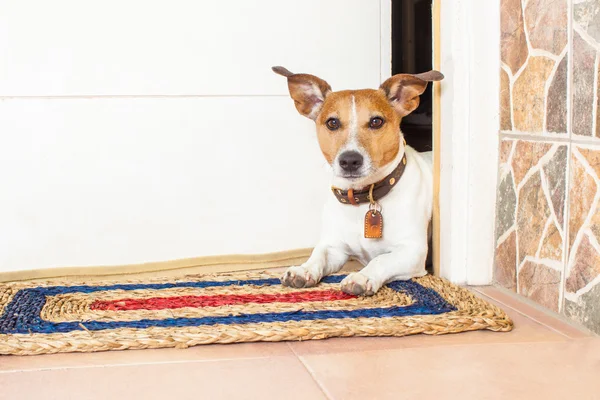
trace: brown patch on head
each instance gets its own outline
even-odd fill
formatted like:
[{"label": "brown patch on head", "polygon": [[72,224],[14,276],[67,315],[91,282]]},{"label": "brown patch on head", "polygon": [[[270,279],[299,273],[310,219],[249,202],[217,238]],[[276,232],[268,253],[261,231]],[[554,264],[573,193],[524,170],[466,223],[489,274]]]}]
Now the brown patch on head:
[{"label": "brown patch on head", "polygon": [[[358,142],[370,156],[372,164],[377,168],[387,165],[395,159],[398,154],[400,147],[401,135],[400,126],[401,118],[394,110],[381,90],[362,90],[356,92],[355,98],[358,120]],[[384,118],[384,125],[378,129],[373,129],[369,128],[369,122],[372,118],[378,116]]]},{"label": "brown patch on head", "polygon": [[[334,92],[329,95],[323,105],[321,112],[315,121],[317,125],[317,135],[321,149],[327,161],[331,164],[341,149],[352,140],[369,155],[373,167],[379,168],[394,160],[398,153],[401,139],[400,124],[400,118],[388,101],[383,91],[370,89]],[[340,122],[340,128],[333,131],[327,127],[327,121],[331,118],[337,118]],[[382,118],[384,122],[378,130],[369,126],[371,119],[376,117]]]}]

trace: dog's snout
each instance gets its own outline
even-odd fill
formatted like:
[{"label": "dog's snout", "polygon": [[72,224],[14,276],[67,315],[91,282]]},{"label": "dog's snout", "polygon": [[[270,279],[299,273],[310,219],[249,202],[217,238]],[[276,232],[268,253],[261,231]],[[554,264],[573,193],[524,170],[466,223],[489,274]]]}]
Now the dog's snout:
[{"label": "dog's snout", "polygon": [[362,166],[364,162],[364,158],[361,154],[355,151],[346,151],[340,155],[339,160],[339,164],[342,169],[347,172],[355,172],[359,170]]}]

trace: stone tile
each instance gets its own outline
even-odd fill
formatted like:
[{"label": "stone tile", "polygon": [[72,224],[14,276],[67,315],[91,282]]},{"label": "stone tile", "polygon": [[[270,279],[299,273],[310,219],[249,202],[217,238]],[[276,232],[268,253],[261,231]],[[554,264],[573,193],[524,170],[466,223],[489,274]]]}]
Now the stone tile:
[{"label": "stone tile", "polygon": [[558,311],[559,301],[559,289],[561,282],[561,273],[544,265],[530,261],[526,261],[520,269],[518,276],[518,289],[519,293],[527,297],[541,305],[553,311]]},{"label": "stone tile", "polygon": [[530,42],[533,48],[545,50],[554,54],[559,55],[567,44],[567,0],[530,0],[526,3],[525,12],[525,22]]},{"label": "stone tile", "polygon": [[600,93],[600,70],[598,71],[597,72],[597,95],[595,107],[596,107],[596,130],[594,133],[596,138],[600,138],[600,112],[597,110],[600,110],[600,96],[598,96],[598,93]]},{"label": "stone tile", "polygon": [[500,129],[503,131],[512,131],[511,112],[510,84],[509,75],[502,69],[500,71]]},{"label": "stone tile", "polygon": [[593,38],[598,43],[600,43],[600,2],[597,0],[585,0],[583,1],[579,0],[578,3],[573,5],[573,19],[575,24]]},{"label": "stone tile", "polygon": [[595,212],[590,221],[590,225],[589,227],[596,239],[599,240],[600,238],[600,210],[598,207]]},{"label": "stone tile", "polygon": [[580,154],[584,157],[588,164],[596,172],[596,177],[600,178],[600,149],[591,149],[579,147],[578,150]]},{"label": "stone tile", "polygon": [[508,172],[501,180],[498,188],[497,199],[496,224],[496,240],[505,233],[508,229],[514,225],[515,219],[516,205],[517,201],[513,183],[512,174]]},{"label": "stone tile", "polygon": [[516,232],[514,231],[499,245],[496,250],[494,268],[494,281],[501,286],[516,292],[516,271],[517,267],[516,262]]},{"label": "stone tile", "polygon": [[575,30],[573,36],[573,103],[572,132],[577,135],[592,136],[592,126],[594,95],[595,62],[596,52]]},{"label": "stone tile", "polygon": [[[579,147],[577,149],[591,168],[595,171],[596,177],[600,177],[600,149],[592,149]],[[600,240],[600,206],[597,206],[591,219],[589,227],[592,232],[596,238],[596,240]]]},{"label": "stone tile", "polygon": [[504,164],[508,162],[513,146],[515,142],[514,140],[506,139],[505,139],[500,142],[499,157],[499,165]]},{"label": "stone tile", "polygon": [[534,142],[530,141],[518,141],[513,156],[512,163],[514,174],[515,185],[518,187],[521,182],[531,168],[538,164],[539,160],[551,149],[552,145],[547,143]]},{"label": "stone tile", "polygon": [[565,289],[570,293],[575,293],[586,286],[598,276],[600,275],[600,255],[592,245],[588,236],[584,235],[576,251],[575,257],[571,266],[569,272],[565,285]]},{"label": "stone tile", "polygon": [[[562,261],[562,254],[563,240],[561,235],[553,221],[551,223],[547,231],[542,240],[539,258],[542,259],[549,259],[558,261]],[[552,217],[549,218],[552,220]]]},{"label": "stone tile", "polygon": [[541,56],[536,57],[530,57],[527,65],[522,73],[514,84],[512,95],[514,124],[516,130],[524,132],[541,133],[544,128],[545,102],[545,87],[554,66],[554,61],[548,58]]},{"label": "stone tile", "polygon": [[583,294],[575,301],[565,300],[565,306],[564,313],[573,320],[576,321],[594,332],[600,335],[600,284],[596,284],[587,292]]},{"label": "stone tile", "polygon": [[543,169],[553,208],[562,229],[564,222],[564,214],[566,194],[566,181],[567,159],[567,145],[563,145],[558,147],[555,153],[547,164],[543,166]]},{"label": "stone tile", "polygon": [[527,59],[528,53],[523,21],[522,12],[521,0],[502,0],[501,5],[501,60],[510,68],[513,75],[520,69]]},{"label": "stone tile", "polygon": [[583,223],[590,211],[591,206],[597,190],[597,186],[592,176],[587,173],[581,162],[577,157],[573,156],[571,164],[571,176],[569,198],[570,211],[569,214],[569,248],[571,248],[576,237]]},{"label": "stone tile", "polygon": [[568,75],[567,71],[568,65],[568,52],[561,61],[552,79],[552,82],[549,88],[546,109],[546,131],[554,133],[567,133],[567,85]]},{"label": "stone tile", "polygon": [[519,195],[519,202],[517,212],[518,259],[519,266],[526,256],[535,256],[541,240],[545,224],[550,214],[550,211],[541,184],[541,180],[539,172],[533,175],[521,189]]}]

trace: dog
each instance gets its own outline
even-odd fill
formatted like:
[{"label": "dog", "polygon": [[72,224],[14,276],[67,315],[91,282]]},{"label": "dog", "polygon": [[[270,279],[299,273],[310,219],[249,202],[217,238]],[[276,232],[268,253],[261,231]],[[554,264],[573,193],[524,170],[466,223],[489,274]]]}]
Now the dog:
[{"label": "dog", "polygon": [[274,72],[287,78],[289,93],[299,113],[315,121],[318,140],[321,150],[333,173],[332,192],[323,210],[321,236],[309,259],[302,265],[289,267],[280,279],[283,285],[298,288],[314,287],[325,276],[338,272],[352,256],[365,267],[345,277],[341,283],[342,292],[354,295],[373,295],[386,283],[396,280],[405,280],[426,275],[425,265],[428,252],[433,201],[432,152],[420,153],[406,145],[400,127],[400,120],[418,107],[420,99],[429,82],[443,80],[443,75],[436,70],[418,74],[397,74],[383,82],[378,89],[349,90],[334,92],[325,80],[309,74],[295,74],[283,67],[272,67]]}]

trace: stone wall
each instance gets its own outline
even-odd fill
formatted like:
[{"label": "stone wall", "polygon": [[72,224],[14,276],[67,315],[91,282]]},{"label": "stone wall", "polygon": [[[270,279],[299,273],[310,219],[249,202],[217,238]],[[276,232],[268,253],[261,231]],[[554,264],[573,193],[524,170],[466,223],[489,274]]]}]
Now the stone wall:
[{"label": "stone wall", "polygon": [[554,311],[562,313],[600,334],[600,124],[598,118],[598,96],[600,51],[600,0],[501,0],[500,145],[496,229],[497,244],[494,271],[495,282],[528,298]]}]

